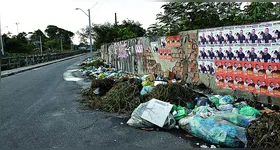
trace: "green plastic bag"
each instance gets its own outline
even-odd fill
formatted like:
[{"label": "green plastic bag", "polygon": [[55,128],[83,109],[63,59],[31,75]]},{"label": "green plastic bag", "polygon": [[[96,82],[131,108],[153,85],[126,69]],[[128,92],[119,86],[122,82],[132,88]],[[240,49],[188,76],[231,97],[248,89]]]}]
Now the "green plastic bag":
[{"label": "green plastic bag", "polygon": [[98,75],[98,78],[103,79],[105,78],[105,75],[102,73]]},{"label": "green plastic bag", "polygon": [[235,103],[234,106],[235,107],[239,109],[239,110],[243,108],[244,107],[248,106],[246,102],[242,102],[238,103]]},{"label": "green plastic bag", "polygon": [[142,82],[142,85],[145,86],[153,86],[155,84],[153,82],[146,80]]},{"label": "green plastic bag", "polygon": [[217,106],[220,106],[219,100],[223,97],[219,95],[215,96],[211,96],[210,95],[209,100]]},{"label": "green plastic bag", "polygon": [[254,116],[255,117],[259,115],[263,115],[260,113],[261,112],[256,109],[252,107],[248,106],[245,107],[241,108],[239,112],[241,114],[247,116]]},{"label": "green plastic bag", "polygon": [[195,108],[195,104],[192,102],[187,102],[186,104],[186,108],[190,109],[194,109]]},{"label": "green plastic bag", "polygon": [[233,104],[235,100],[233,99],[235,98],[229,95],[227,95],[223,96],[219,101],[219,104],[224,105],[229,104]]},{"label": "green plastic bag", "polygon": [[187,116],[186,110],[185,107],[178,106],[176,112],[177,110],[177,114],[174,115],[174,119],[177,121]]}]

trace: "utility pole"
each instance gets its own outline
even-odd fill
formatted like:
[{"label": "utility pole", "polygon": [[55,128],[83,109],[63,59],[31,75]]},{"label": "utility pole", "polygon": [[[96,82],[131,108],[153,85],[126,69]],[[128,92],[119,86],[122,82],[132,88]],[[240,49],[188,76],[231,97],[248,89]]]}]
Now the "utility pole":
[{"label": "utility pole", "polygon": [[115,13],[115,25],[117,25],[117,13]]}]

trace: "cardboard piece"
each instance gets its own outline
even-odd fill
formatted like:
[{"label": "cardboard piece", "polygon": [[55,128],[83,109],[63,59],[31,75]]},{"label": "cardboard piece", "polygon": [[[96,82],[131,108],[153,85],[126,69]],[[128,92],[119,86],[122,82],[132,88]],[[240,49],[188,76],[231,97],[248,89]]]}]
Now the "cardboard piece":
[{"label": "cardboard piece", "polygon": [[143,113],[142,112],[141,118],[146,120],[160,127],[163,127],[165,123],[166,119],[168,116],[173,106],[172,104],[161,101],[156,99],[153,99],[149,101],[147,106]]}]

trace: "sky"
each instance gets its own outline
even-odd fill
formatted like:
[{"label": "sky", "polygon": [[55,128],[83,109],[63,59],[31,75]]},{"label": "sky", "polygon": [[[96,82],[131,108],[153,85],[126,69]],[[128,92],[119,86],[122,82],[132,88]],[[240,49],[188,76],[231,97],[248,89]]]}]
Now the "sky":
[{"label": "sky", "polygon": [[[128,18],[135,21],[139,21],[145,29],[151,24],[155,23],[156,15],[162,11],[161,6],[166,2],[158,2],[146,0],[0,0],[0,12],[2,29],[2,34],[10,32],[14,35],[17,34],[17,27],[18,27],[19,32],[32,32],[38,29],[44,31],[48,25],[55,25],[59,27],[75,33],[82,28],[86,27],[89,23],[88,17],[80,10],[75,10],[75,8],[80,8],[87,12],[87,9],[91,8],[91,22],[97,24],[101,24],[107,22],[114,23],[115,19],[115,13],[117,13],[117,18],[119,22]],[[79,39],[76,34],[73,40],[74,44],[79,44]],[[18,26],[15,24],[19,22]]]}]

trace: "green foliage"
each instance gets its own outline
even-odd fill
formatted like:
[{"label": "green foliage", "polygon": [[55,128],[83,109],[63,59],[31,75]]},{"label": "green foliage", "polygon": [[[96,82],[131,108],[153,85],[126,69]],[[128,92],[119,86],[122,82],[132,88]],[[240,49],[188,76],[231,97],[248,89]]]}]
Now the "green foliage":
[{"label": "green foliage", "polygon": [[[280,20],[280,3],[264,2],[254,2],[250,3],[240,2],[188,2],[184,3],[180,2],[171,2],[163,5],[162,7],[164,11],[161,13],[157,14],[157,22],[153,24],[149,27],[147,31],[146,36],[154,36],[173,35],[178,33],[181,31],[210,28],[223,26],[238,25],[269,21],[276,20]],[[244,9],[241,9],[241,5],[244,5]]]},{"label": "green foliage", "polygon": [[[140,37],[144,36],[144,35],[146,31],[142,28],[140,23],[139,22],[135,22],[132,20],[125,20],[121,23],[123,24],[115,25],[109,23],[105,23],[101,25],[93,25],[92,32],[93,30],[94,48],[94,49],[98,49],[100,48],[102,44],[107,43],[115,42],[117,41],[126,40],[131,38]],[[85,30],[84,28],[77,32],[77,33],[80,37],[80,41],[84,43],[87,43],[87,41],[89,33],[89,29],[88,26]]]},{"label": "green foliage", "polygon": [[57,26],[49,25],[45,31],[48,36],[48,38],[40,29],[33,31],[35,32],[22,32],[17,35],[11,35],[11,33],[6,34],[2,35],[3,40],[3,44],[5,51],[11,54],[12,53],[40,53],[40,37],[41,39],[43,52],[53,51],[51,52],[62,49],[61,48],[61,40],[63,47],[64,51],[68,49],[71,49],[71,43],[72,43],[71,39],[74,35],[74,33],[58,27]]}]

